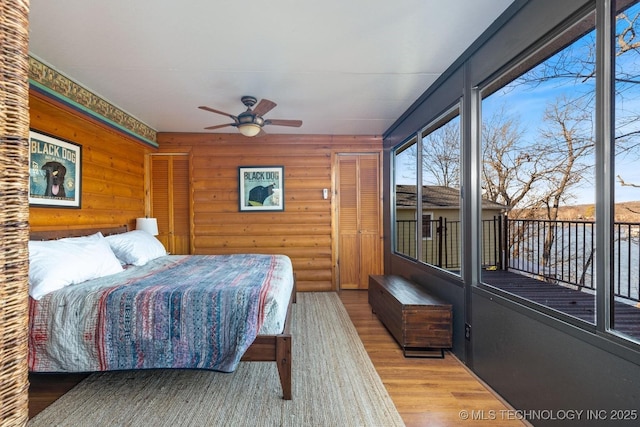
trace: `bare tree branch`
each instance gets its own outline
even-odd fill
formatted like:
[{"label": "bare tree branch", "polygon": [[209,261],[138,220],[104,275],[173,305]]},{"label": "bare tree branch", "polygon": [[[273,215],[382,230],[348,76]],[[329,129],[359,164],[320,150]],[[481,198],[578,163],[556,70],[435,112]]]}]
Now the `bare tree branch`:
[{"label": "bare tree branch", "polygon": [[640,188],[640,184],[629,183],[625,182],[621,176],[617,174],[617,178],[621,186],[626,186],[636,188]]}]

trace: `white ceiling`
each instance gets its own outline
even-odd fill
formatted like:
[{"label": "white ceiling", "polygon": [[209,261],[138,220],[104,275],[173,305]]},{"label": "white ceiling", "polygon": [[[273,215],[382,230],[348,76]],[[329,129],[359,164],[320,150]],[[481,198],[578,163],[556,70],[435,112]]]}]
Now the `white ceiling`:
[{"label": "white ceiling", "polygon": [[[246,95],[270,99],[279,105],[265,116],[271,119],[299,119],[304,121],[302,128],[268,126],[265,131],[272,133],[381,135],[513,1],[509,0],[214,0],[31,0],[30,27],[30,54],[160,132],[202,132],[204,127],[229,122],[230,118],[197,109],[204,105],[236,115],[245,110],[239,98]],[[215,132],[237,132],[232,128],[223,128]]]}]

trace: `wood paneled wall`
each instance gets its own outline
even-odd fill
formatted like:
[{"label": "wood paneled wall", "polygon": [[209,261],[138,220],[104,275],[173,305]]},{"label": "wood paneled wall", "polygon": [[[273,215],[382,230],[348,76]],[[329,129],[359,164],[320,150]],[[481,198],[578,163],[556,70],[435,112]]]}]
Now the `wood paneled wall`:
[{"label": "wood paneled wall", "polygon": [[96,227],[127,223],[132,230],[135,226],[135,218],[145,214],[145,189],[144,182],[145,154],[157,150],[150,147],[35,91],[30,91],[30,125],[31,129],[73,142],[82,146],[82,184],[81,209],[31,207],[29,221],[32,229],[71,228]]},{"label": "wood paneled wall", "polygon": [[[325,187],[333,194],[335,154],[342,152],[381,152],[383,139],[373,136],[279,135],[268,135],[258,138],[248,138],[238,134],[158,133],[159,152],[172,153],[191,152],[192,224],[192,254],[219,254],[248,252],[265,253],[283,253],[291,257],[297,277],[298,291],[323,291],[334,290],[332,240],[335,221],[331,198],[323,200],[322,191]],[[238,191],[238,166],[284,166],[284,212],[239,212]]]},{"label": "wood paneled wall", "polygon": [[[191,207],[191,254],[218,254],[247,252],[266,253],[283,253],[291,257],[297,275],[298,289],[302,291],[323,291],[335,289],[334,270],[335,256],[332,252],[335,221],[332,200],[333,193],[335,154],[351,152],[382,152],[382,138],[374,136],[272,135],[251,139],[238,134],[158,133],[159,150],[150,147],[33,90],[30,95],[31,128],[82,145],[82,209],[30,207],[30,224],[32,229],[97,227],[118,224],[127,224],[133,229],[136,216],[145,216],[145,155],[152,153],[190,153]],[[238,212],[238,166],[277,166],[284,166],[285,212]],[[329,189],[330,197],[325,201],[321,195],[324,188]]]}]

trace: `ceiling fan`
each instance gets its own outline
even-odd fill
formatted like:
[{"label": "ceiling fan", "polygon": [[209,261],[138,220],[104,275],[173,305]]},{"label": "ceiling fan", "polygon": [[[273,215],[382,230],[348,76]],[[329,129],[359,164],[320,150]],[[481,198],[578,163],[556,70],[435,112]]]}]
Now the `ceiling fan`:
[{"label": "ceiling fan", "polygon": [[263,117],[266,113],[273,109],[278,104],[266,99],[262,99],[258,104],[256,98],[252,96],[243,96],[241,99],[242,103],[247,107],[246,111],[236,116],[205,106],[201,106],[197,108],[227,116],[233,119],[233,123],[204,127],[210,130],[230,126],[237,127],[240,132],[246,136],[251,137],[264,134],[263,126],[268,125],[273,125],[295,127],[299,127],[303,124],[301,120],[265,119]]}]

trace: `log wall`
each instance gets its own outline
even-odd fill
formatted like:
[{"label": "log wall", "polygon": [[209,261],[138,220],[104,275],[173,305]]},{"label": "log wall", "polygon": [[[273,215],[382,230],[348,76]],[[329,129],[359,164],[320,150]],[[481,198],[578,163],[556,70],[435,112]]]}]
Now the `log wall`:
[{"label": "log wall", "polygon": [[30,91],[30,129],[73,142],[82,146],[82,192],[80,209],[71,208],[31,207],[29,220],[31,229],[76,228],[97,227],[121,224],[128,224],[131,230],[135,227],[135,218],[145,215],[145,155],[157,149],[146,145],[37,92]]},{"label": "log wall", "polygon": [[[248,252],[271,253],[283,253],[291,257],[297,277],[298,291],[326,291],[335,289],[334,270],[335,255],[332,251],[332,242],[335,223],[332,204],[335,154],[341,152],[381,152],[382,138],[371,136],[284,135],[268,135],[257,138],[249,138],[235,134],[158,133],[159,152],[191,153],[192,223],[191,254],[219,254]],[[239,212],[238,185],[238,166],[284,166],[284,212]],[[329,189],[330,199],[322,199],[323,188]]]},{"label": "log wall", "polygon": [[[127,224],[133,230],[136,217],[144,216],[150,206],[144,195],[149,186],[145,172],[145,156],[154,153],[190,153],[191,219],[191,254],[217,254],[249,252],[286,254],[292,258],[300,291],[326,291],[335,289],[334,269],[336,258],[332,250],[335,228],[333,205],[335,153],[358,152],[382,152],[382,138],[374,136],[281,135],[270,135],[251,139],[238,134],[158,133],[159,150],[148,146],[33,90],[30,94],[31,129],[82,145],[82,196],[80,209],[40,207],[30,207],[30,225],[33,230],[60,228],[84,228]],[[285,212],[239,212],[238,191],[238,166],[277,166],[284,166]],[[329,189],[330,199],[322,199],[323,188]]]}]

